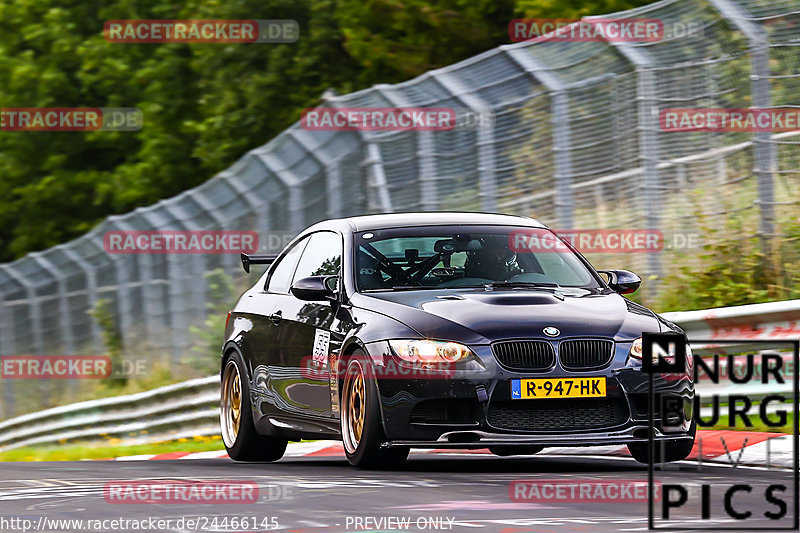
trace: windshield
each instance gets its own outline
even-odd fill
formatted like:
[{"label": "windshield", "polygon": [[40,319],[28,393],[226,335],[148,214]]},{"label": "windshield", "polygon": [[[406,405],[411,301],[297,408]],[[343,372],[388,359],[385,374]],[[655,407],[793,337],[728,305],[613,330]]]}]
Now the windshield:
[{"label": "windshield", "polygon": [[599,288],[600,284],[578,256],[568,248],[564,242],[548,229],[504,226],[458,226],[454,227],[435,227],[401,228],[356,233],[356,278],[359,291],[373,291],[470,287],[479,287],[489,284],[510,284],[521,287],[578,287],[590,289]]}]

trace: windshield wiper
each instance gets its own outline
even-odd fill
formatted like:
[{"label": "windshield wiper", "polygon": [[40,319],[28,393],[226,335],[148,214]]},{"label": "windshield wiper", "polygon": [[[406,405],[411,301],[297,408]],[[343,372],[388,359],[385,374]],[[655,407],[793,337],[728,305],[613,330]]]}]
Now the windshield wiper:
[{"label": "windshield wiper", "polygon": [[511,288],[520,287],[518,288],[551,289],[561,289],[561,286],[556,283],[546,282],[535,282],[513,281],[495,281],[484,285],[484,287],[489,288],[502,287]]},{"label": "windshield wiper", "polygon": [[441,288],[434,286],[394,286],[390,288],[385,288],[365,289],[361,292],[387,292],[396,291],[419,290],[429,290]]}]

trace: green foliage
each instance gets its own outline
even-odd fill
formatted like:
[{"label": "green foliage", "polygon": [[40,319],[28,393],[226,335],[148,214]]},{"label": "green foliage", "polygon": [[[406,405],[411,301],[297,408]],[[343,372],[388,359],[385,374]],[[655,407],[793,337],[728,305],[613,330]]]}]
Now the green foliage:
[{"label": "green foliage", "polygon": [[[321,94],[329,87],[342,94],[378,83],[397,82],[468,57],[509,41],[506,27],[514,16],[574,16],[576,7],[551,0],[323,0],[233,0],[229,2],[142,0],[114,0],[103,3],[88,3],[75,0],[0,0],[0,101],[3,107],[139,107],[144,113],[144,126],[140,132],[0,132],[0,261],[6,261],[84,234],[108,215],[127,212],[194,187],[230,165],[248,150],[263,144],[298,119],[302,109],[319,103]],[[302,31],[296,44],[118,44],[106,42],[102,35],[103,22],[113,19],[296,19]],[[599,13],[641,5],[642,0],[581,0],[581,11]]]},{"label": "green foliage", "polygon": [[665,277],[664,284],[654,305],[655,310],[660,312],[709,308],[800,298],[800,264],[797,260],[800,237],[800,226],[795,221],[786,225],[783,230],[788,236],[779,242],[775,239],[767,245],[770,252],[765,255],[761,238],[741,236],[751,234],[744,229],[739,217],[730,218],[725,229],[705,229],[705,241],[714,243],[705,246],[698,263],[681,266]]},{"label": "green foliage", "polygon": [[190,349],[190,354],[181,361],[202,376],[211,375],[219,371],[220,353],[224,337],[225,327],[228,312],[234,305],[237,293],[237,289],[232,278],[220,268],[205,274],[208,283],[209,291],[207,307],[208,315],[202,327],[192,326],[189,329],[196,341],[195,345]]},{"label": "green foliage", "polygon": [[586,16],[607,14],[625,10],[651,3],[647,0],[596,0],[592,1],[578,0],[518,0],[516,10],[520,18],[537,18],[541,17],[560,18],[567,18],[571,19]]},{"label": "green foliage", "polygon": [[116,324],[112,313],[110,307],[111,302],[107,299],[99,299],[94,307],[87,313],[96,320],[100,328],[105,348],[111,361],[112,372],[112,376],[103,380],[105,386],[112,388],[118,388],[123,387],[128,383],[128,378],[123,375],[115,375],[114,372],[119,372],[123,367],[123,337]]},{"label": "green foliage", "polygon": [[379,80],[386,82],[400,81],[423,73],[427,70],[456,62],[508,41],[508,23],[514,16],[514,0],[407,0],[402,2],[395,0],[340,0],[336,6],[336,18],[345,40],[345,50],[362,66],[359,78],[369,83]]}]

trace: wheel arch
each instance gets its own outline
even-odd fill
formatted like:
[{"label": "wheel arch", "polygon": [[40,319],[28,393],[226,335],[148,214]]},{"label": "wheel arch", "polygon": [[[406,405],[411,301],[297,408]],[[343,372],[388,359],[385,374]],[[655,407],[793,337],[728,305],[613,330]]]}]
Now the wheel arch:
[{"label": "wheel arch", "polygon": [[[343,362],[347,361],[352,354],[359,349],[364,352],[367,356],[366,358],[371,366],[371,380],[376,388],[379,400],[378,404],[380,415],[381,425],[385,433],[386,425],[384,414],[384,406],[381,400],[380,387],[375,370],[375,366],[366,344],[360,339],[356,337],[352,337],[346,340],[341,349],[341,358]],[[344,371],[346,367],[341,365],[341,372],[337,372],[337,391],[340,408],[339,415],[341,418],[343,386]]]}]

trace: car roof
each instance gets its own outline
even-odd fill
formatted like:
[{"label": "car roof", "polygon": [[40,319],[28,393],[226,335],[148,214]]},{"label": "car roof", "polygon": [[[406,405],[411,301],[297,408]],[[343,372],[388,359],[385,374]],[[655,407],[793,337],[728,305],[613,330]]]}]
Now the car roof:
[{"label": "car roof", "polygon": [[535,219],[521,216],[489,213],[467,212],[407,212],[400,213],[368,215],[345,218],[340,220],[348,223],[354,232],[410,226],[481,225],[498,225],[536,227],[546,227]]}]

